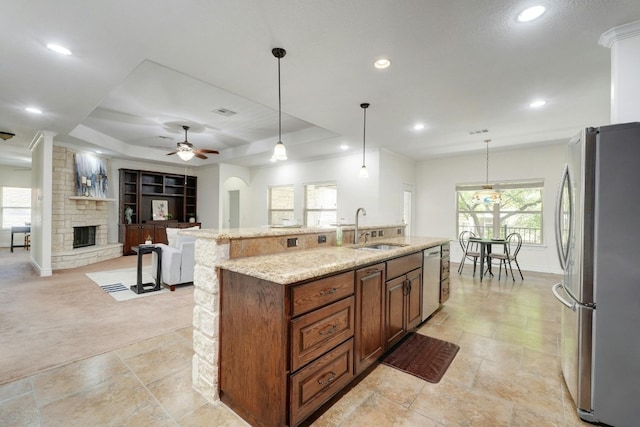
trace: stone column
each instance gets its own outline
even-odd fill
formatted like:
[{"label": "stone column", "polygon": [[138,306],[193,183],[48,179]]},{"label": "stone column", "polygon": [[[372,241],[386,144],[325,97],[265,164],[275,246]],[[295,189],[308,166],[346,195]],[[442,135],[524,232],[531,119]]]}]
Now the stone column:
[{"label": "stone column", "polygon": [[219,284],[217,272],[215,266],[218,261],[229,259],[229,241],[217,241],[211,238],[199,237],[195,244],[194,298],[193,327],[194,325],[193,338],[194,354],[193,358],[192,377],[194,388],[210,401],[214,402],[219,400],[218,389],[219,311]]},{"label": "stone column", "polygon": [[640,20],[613,28],[602,34],[598,43],[611,49],[611,124],[640,121],[640,80],[637,76],[640,76]]}]

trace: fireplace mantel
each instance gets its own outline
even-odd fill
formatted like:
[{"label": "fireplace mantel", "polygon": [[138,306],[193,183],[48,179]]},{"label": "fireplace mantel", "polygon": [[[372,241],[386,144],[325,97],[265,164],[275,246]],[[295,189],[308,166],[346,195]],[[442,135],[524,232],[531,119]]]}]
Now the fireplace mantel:
[{"label": "fireplace mantel", "polygon": [[70,196],[69,199],[72,200],[78,200],[97,201],[103,201],[107,202],[116,201],[116,199],[114,198],[97,198],[93,197],[77,196]]}]

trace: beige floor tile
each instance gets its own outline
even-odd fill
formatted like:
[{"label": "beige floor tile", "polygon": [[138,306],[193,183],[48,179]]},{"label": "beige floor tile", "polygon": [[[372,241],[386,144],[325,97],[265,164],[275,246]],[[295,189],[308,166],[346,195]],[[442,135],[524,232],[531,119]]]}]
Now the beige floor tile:
[{"label": "beige floor tile", "polygon": [[557,417],[563,417],[562,392],[562,384],[558,380],[521,370],[511,366],[506,367],[502,364],[485,360],[480,366],[473,389],[488,395],[493,396],[522,405],[535,408],[540,412],[550,414]]},{"label": "beige floor tile", "polygon": [[132,374],[127,374],[111,381],[102,383],[91,389],[74,394],[64,399],[58,400],[40,409],[42,426],[78,426],[117,425],[121,424],[147,406],[157,405],[154,399],[138,380]]},{"label": "beige floor tile", "polygon": [[173,340],[159,347],[154,348],[148,351],[129,358],[123,359],[129,367],[140,379],[145,385],[185,368],[190,367],[193,355],[193,346],[185,340],[180,339]]},{"label": "beige floor tile", "polygon": [[128,368],[115,353],[108,353],[73,363],[38,374],[33,377],[33,385],[39,406],[43,406],[71,395],[91,388],[101,383],[128,372]]},{"label": "beige floor tile", "polygon": [[186,368],[154,382],[150,383],[147,388],[160,403],[170,416],[177,419],[187,414],[192,412],[207,402],[205,398],[199,393],[193,389],[192,380],[192,369]]},{"label": "beige floor tile", "polygon": [[495,335],[495,339],[502,341],[521,345],[533,350],[544,352],[554,355],[558,355],[559,353],[557,335],[547,335],[510,326],[501,325],[497,329]]},{"label": "beige floor tile", "polygon": [[474,334],[468,333],[464,333],[460,341],[460,352],[507,365],[514,365],[518,366],[521,362],[523,351],[522,346],[506,342],[502,342],[495,339],[484,337]]},{"label": "beige floor tile", "polygon": [[533,408],[517,404],[514,406],[513,417],[511,423],[511,427],[528,427],[532,426],[541,427],[561,427],[565,426],[564,417],[539,411]]},{"label": "beige floor tile", "polygon": [[455,425],[472,427],[485,426],[509,426],[513,405],[509,402],[487,394],[473,390],[445,381],[435,384],[427,383],[410,408],[415,411],[442,425]]},{"label": "beige floor tile", "polygon": [[163,346],[174,341],[179,337],[174,333],[167,333],[138,342],[116,350],[116,352],[121,358],[126,359],[145,353]]},{"label": "beige floor tile", "polygon": [[26,378],[27,379],[23,379],[7,383],[0,385],[0,402],[7,399],[32,391],[32,384],[30,379]]},{"label": "beige floor tile", "polygon": [[178,425],[181,427],[202,427],[215,425],[217,427],[248,427],[249,425],[232,411],[227,408],[224,404],[220,403],[215,404],[207,403],[191,413],[186,415],[178,420]]},{"label": "beige floor tile", "polygon": [[400,371],[389,366],[380,364],[365,378],[358,384],[374,391],[381,396],[389,400],[405,407],[409,407],[425,384],[425,381],[412,375]]},{"label": "beige floor tile", "polygon": [[355,410],[359,406],[366,400],[374,394],[375,392],[361,382],[342,397],[333,405],[327,410],[315,421],[311,425],[314,427],[336,427],[341,425]]},{"label": "beige floor tile", "polygon": [[[463,335],[464,331],[460,327],[452,326],[454,325],[439,323],[441,324],[431,324],[429,320],[425,324],[420,327],[417,332],[430,337],[454,343],[459,344],[460,340]],[[464,324],[464,320],[463,322],[460,324]]]},{"label": "beige floor tile", "polygon": [[20,427],[33,426],[35,427],[40,425],[38,408],[33,393],[29,392],[6,400],[0,401],[0,427]]},{"label": "beige floor tile", "polygon": [[436,427],[435,422],[405,407],[387,399],[377,393],[375,393],[354,410],[348,418],[344,421],[343,426],[356,427],[386,426],[391,427],[411,427],[415,426],[428,427]]},{"label": "beige floor tile", "polygon": [[445,373],[441,381],[452,382],[464,387],[471,387],[474,383],[477,372],[482,361],[481,358],[463,353],[459,351],[456,355],[451,364]]}]

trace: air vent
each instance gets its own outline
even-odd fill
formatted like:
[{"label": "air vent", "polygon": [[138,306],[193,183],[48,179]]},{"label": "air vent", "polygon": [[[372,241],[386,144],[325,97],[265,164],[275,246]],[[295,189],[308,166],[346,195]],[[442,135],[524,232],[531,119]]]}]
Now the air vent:
[{"label": "air vent", "polygon": [[230,117],[236,115],[237,113],[233,111],[223,107],[221,107],[214,110],[212,111],[215,113],[226,117]]},{"label": "air vent", "polygon": [[486,133],[489,131],[486,129],[481,129],[479,130],[470,131],[468,132],[470,135],[483,134],[481,133]]}]

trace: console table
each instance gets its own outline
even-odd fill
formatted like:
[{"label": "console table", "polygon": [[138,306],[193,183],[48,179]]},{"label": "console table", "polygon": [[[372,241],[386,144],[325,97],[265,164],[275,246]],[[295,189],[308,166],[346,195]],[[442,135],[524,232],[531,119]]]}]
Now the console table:
[{"label": "console table", "polygon": [[13,252],[14,247],[21,247],[25,248],[30,246],[26,244],[26,240],[24,245],[14,245],[14,234],[19,233],[24,233],[26,238],[26,233],[30,233],[32,227],[28,226],[14,226],[12,227],[11,228],[11,238],[10,251]]},{"label": "console table", "polygon": [[[136,285],[131,285],[131,290],[138,294],[157,291],[161,290],[162,256],[162,249],[160,246],[150,245],[141,245],[139,246],[135,246],[131,248],[137,255],[137,278]],[[142,268],[143,254],[152,253],[154,251],[157,255],[157,274],[155,282],[142,283]]]}]

